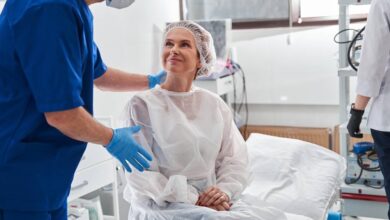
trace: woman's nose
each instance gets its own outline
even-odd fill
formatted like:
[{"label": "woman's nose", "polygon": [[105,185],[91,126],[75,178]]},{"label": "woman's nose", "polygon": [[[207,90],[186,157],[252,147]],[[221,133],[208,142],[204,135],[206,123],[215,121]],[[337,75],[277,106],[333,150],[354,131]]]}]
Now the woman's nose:
[{"label": "woman's nose", "polygon": [[178,47],[177,46],[173,46],[170,51],[170,54],[178,54]]}]

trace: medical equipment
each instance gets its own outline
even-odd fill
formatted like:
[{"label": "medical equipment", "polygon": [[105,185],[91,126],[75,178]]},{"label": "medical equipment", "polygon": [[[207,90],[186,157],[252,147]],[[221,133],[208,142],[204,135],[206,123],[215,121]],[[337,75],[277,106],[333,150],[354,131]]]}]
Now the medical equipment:
[{"label": "medical equipment", "polygon": [[133,4],[135,0],[106,0],[106,4],[107,6],[115,8],[120,9],[128,7],[132,4]]},{"label": "medical equipment", "polygon": [[[103,214],[103,210],[101,205],[100,198],[99,196],[96,197],[89,200],[83,199],[80,198],[73,201],[69,204],[69,214],[73,213],[74,216],[79,218],[74,218],[77,220],[85,219],[87,215],[89,220],[104,220]],[[85,208],[87,210],[88,214],[83,213]]]},{"label": "medical equipment", "polygon": [[[246,81],[245,74],[243,70],[240,65],[232,60],[228,60],[231,64],[231,69],[232,67],[234,73],[237,73],[233,78],[234,91],[233,94],[233,104],[234,120],[238,128],[239,127],[243,126],[243,133],[246,135],[249,116],[248,101],[247,94]],[[237,99],[237,92],[236,75],[237,77],[239,72],[240,75],[242,80],[241,84],[242,88],[241,97]],[[240,114],[243,107],[244,107],[245,111],[245,119],[243,120],[240,118],[241,114]]]},{"label": "medical equipment", "polygon": [[374,188],[382,188],[384,185],[384,179],[379,167],[379,162],[376,153],[374,149],[374,144],[369,142],[359,142],[353,145],[353,151],[348,155],[347,162],[347,175],[345,180],[346,184],[359,184]]},{"label": "medical equipment", "polygon": [[[351,29],[346,29],[342,30],[335,35],[334,38],[334,42],[340,44],[349,44],[348,49],[348,57],[347,55],[349,66],[350,64],[351,68],[357,71],[357,67],[359,66],[360,62],[360,58],[362,47],[363,33],[365,29],[365,27],[363,27],[363,28],[359,30]],[[342,41],[338,41],[337,38],[338,36],[347,31],[353,31],[354,33],[353,38],[352,40]]]},{"label": "medical equipment", "polygon": [[342,216],[341,213],[333,211],[329,211],[328,214],[327,220],[342,220]]},{"label": "medical equipment", "polygon": [[375,148],[374,147],[373,143],[369,142],[360,142],[353,145],[353,151],[356,155],[361,154],[363,154],[367,152],[367,151],[371,151]]},{"label": "medical equipment", "polygon": [[68,207],[68,220],[89,220],[89,213],[87,209],[82,207],[79,207],[72,206]]},{"label": "medical equipment", "polygon": [[360,62],[360,56],[362,48],[362,44],[361,44],[363,37],[363,35],[362,34],[365,29],[365,27],[363,27],[353,38],[348,48],[348,57],[347,55],[349,65],[356,71],[357,71],[357,67],[359,66]]}]

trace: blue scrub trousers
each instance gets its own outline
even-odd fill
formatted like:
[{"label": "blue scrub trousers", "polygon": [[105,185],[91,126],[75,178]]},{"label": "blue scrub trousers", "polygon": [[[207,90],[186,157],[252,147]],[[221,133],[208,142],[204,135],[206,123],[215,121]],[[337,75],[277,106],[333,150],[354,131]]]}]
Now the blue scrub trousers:
[{"label": "blue scrub trousers", "polygon": [[[375,145],[375,149],[377,153],[382,174],[383,174],[384,178],[385,189],[387,197],[387,200],[390,201],[390,132],[384,132],[371,129],[371,133],[373,137]],[[388,211],[388,216],[390,220],[390,208]]]},{"label": "blue scrub trousers", "polygon": [[65,204],[60,208],[52,211],[42,212],[19,211],[5,210],[1,210],[0,208],[0,220],[67,220],[67,205]]}]

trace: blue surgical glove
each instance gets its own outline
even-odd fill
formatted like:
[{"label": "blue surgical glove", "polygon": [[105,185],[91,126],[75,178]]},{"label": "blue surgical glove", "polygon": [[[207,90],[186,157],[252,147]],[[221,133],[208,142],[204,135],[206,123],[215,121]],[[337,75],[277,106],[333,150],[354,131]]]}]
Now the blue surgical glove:
[{"label": "blue surgical glove", "polygon": [[148,75],[149,85],[149,87],[150,89],[155,87],[158,84],[160,84],[165,81],[167,73],[164,71],[160,71],[160,72],[156,74],[152,74]]},{"label": "blue surgical glove", "polygon": [[145,158],[150,161],[152,160],[152,156],[141,146],[134,140],[133,135],[134,134],[140,131],[141,127],[139,126],[132,126],[134,127],[121,128],[113,130],[113,136],[111,141],[106,147],[109,153],[119,160],[128,172],[132,171],[128,163],[132,164],[133,166],[141,172],[150,167],[149,162],[146,161]]}]

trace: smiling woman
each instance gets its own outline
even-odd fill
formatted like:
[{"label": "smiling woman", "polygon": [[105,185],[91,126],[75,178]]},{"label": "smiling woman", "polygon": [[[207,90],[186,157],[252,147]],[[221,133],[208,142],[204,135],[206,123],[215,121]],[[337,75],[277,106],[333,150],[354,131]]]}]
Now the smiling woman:
[{"label": "smiling woman", "polygon": [[124,197],[131,205],[128,219],[172,220],[179,219],[254,220],[260,219],[289,220],[287,214],[256,199],[243,198],[241,194],[247,185],[249,177],[248,156],[246,145],[233,120],[233,116],[229,108],[220,97],[206,90],[191,85],[195,76],[209,73],[215,58],[215,52],[210,34],[199,25],[189,21],[182,21],[170,24],[166,29],[163,40],[162,61],[164,68],[167,72],[167,80],[161,85],[149,91],[138,93],[130,100],[126,114],[127,126],[142,125],[143,129],[137,135],[136,139],[153,157],[150,168],[143,173],[135,172],[126,174],[128,184],[124,193]]}]

